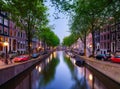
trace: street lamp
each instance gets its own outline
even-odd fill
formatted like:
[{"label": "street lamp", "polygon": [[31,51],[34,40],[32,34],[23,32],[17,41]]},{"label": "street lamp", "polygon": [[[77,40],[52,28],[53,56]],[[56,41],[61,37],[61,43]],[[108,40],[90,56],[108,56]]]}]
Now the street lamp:
[{"label": "street lamp", "polygon": [[7,47],[9,43],[8,42],[4,42],[4,44],[6,52],[5,64],[8,64],[7,57]]},{"label": "street lamp", "polygon": [[92,48],[92,45],[90,43],[89,47]]}]

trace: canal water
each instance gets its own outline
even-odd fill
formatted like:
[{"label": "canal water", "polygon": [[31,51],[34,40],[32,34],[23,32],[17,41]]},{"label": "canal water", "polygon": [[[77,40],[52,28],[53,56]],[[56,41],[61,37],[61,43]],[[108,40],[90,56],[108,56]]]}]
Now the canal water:
[{"label": "canal water", "polygon": [[[75,63],[75,59],[71,58],[66,54],[62,51],[57,51],[50,55],[50,57],[49,57],[43,61],[41,63],[37,64],[29,69],[23,73],[19,75],[13,79],[9,81],[5,84],[1,86],[0,85],[0,89],[117,89],[116,87],[111,88],[111,80],[109,85],[108,79],[107,81],[100,73],[95,72],[95,70],[94,70],[88,66],[80,67],[78,67]],[[100,74],[100,76],[98,75]],[[114,86],[113,84],[112,86]]]}]

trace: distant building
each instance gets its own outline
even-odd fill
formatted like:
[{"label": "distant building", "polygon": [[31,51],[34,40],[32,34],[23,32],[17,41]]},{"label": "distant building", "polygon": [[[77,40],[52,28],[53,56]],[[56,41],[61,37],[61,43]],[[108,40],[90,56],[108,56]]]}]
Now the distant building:
[{"label": "distant building", "polygon": [[105,25],[105,27],[104,25],[102,29],[100,29],[100,48],[101,54],[105,54],[109,53],[111,49],[110,48],[111,43],[110,38],[110,26],[109,25]]}]

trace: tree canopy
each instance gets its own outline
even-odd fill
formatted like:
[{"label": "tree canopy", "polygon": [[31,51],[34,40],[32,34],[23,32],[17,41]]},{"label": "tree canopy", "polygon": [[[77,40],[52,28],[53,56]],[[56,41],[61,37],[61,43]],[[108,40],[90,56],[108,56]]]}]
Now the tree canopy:
[{"label": "tree canopy", "polygon": [[[47,28],[49,20],[48,20],[47,16],[48,16],[47,12],[48,8],[44,5],[45,0],[1,0],[0,2],[1,10],[9,13],[9,19],[13,21],[18,26],[22,29],[20,30],[24,30],[26,33],[28,44],[28,51],[29,53],[31,49],[30,46],[33,37],[40,37],[43,41],[45,38],[46,43],[51,46],[55,46],[59,44],[59,39],[53,32],[50,28]],[[38,35],[40,36],[35,36]]]},{"label": "tree canopy", "polygon": [[70,22],[71,33],[78,33],[75,35],[79,35],[80,38],[84,38],[86,33],[92,33],[93,48],[93,52],[92,53],[94,54],[95,45],[94,42],[94,34],[95,30],[100,29],[103,25],[108,24],[111,22],[110,19],[111,17],[113,20],[112,24],[115,23],[115,22],[120,20],[120,0],[50,0],[54,3],[52,4],[61,11],[63,12],[70,13],[70,18],[71,18]]},{"label": "tree canopy", "polygon": [[78,38],[76,37],[77,36],[72,34],[68,36],[63,39],[63,41],[62,45],[67,46],[69,46],[70,47],[73,43],[77,41]]},{"label": "tree canopy", "polygon": [[60,41],[56,34],[55,35],[53,31],[51,31],[50,27],[45,27],[41,29],[39,29],[38,39],[39,38],[45,43],[49,46],[53,46],[54,47],[59,45]]}]

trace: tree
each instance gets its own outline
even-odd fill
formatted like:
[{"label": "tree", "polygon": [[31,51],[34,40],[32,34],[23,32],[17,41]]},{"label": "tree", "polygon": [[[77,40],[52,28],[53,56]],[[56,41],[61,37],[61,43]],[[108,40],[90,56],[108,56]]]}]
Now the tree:
[{"label": "tree", "polygon": [[5,0],[6,4],[5,6],[7,7],[3,8],[8,11],[11,15],[10,14],[10,19],[16,23],[17,25],[17,26],[21,27],[22,30],[25,30],[28,42],[28,50],[29,54],[31,53],[31,49],[30,45],[32,41],[33,35],[34,37],[33,33],[34,34],[37,27],[46,21],[46,12],[47,8],[44,6],[43,1],[44,0],[21,0],[23,1],[17,0]]},{"label": "tree", "polygon": [[74,43],[76,42],[78,38],[73,34],[72,34],[68,36],[63,39],[63,41],[62,45],[66,46],[70,46],[69,47]]},{"label": "tree", "polygon": [[[110,4],[112,0],[73,0],[75,1],[69,0],[54,0],[52,1],[55,6],[57,6],[58,9],[61,9],[61,11],[64,11],[69,13],[69,11],[74,11],[71,16],[77,18],[72,20],[74,20],[76,21],[73,27],[75,27],[76,25],[77,28],[78,29],[77,25],[78,26],[81,28],[81,27],[80,26],[83,26],[82,29],[84,26],[84,20],[87,22],[87,27],[86,29],[89,29],[89,32],[93,33],[92,34],[93,51],[92,54],[94,55],[95,48],[94,39],[94,32],[98,26],[102,25],[100,23],[104,21],[100,21],[101,17],[103,19],[105,17],[102,13],[105,9],[106,6],[107,8]],[[79,21],[78,20],[81,19],[82,17],[85,19],[83,20],[81,22]],[[69,6],[66,8],[70,7],[68,8],[70,9],[65,9],[66,7],[64,6]],[[62,4],[62,2],[67,2],[64,4]],[[79,32],[80,34],[83,29],[82,30],[78,30],[81,32]],[[83,23],[82,25],[79,24],[82,23]],[[84,31],[85,29],[84,27]],[[76,19],[79,19],[77,20]]]},{"label": "tree", "polygon": [[49,46],[55,47],[55,46],[59,45],[60,41],[58,37],[57,38],[57,34],[56,36],[53,31],[52,32],[50,27],[44,27],[40,29],[38,29],[38,38],[43,41],[44,45],[44,49],[46,49],[46,44]]}]

